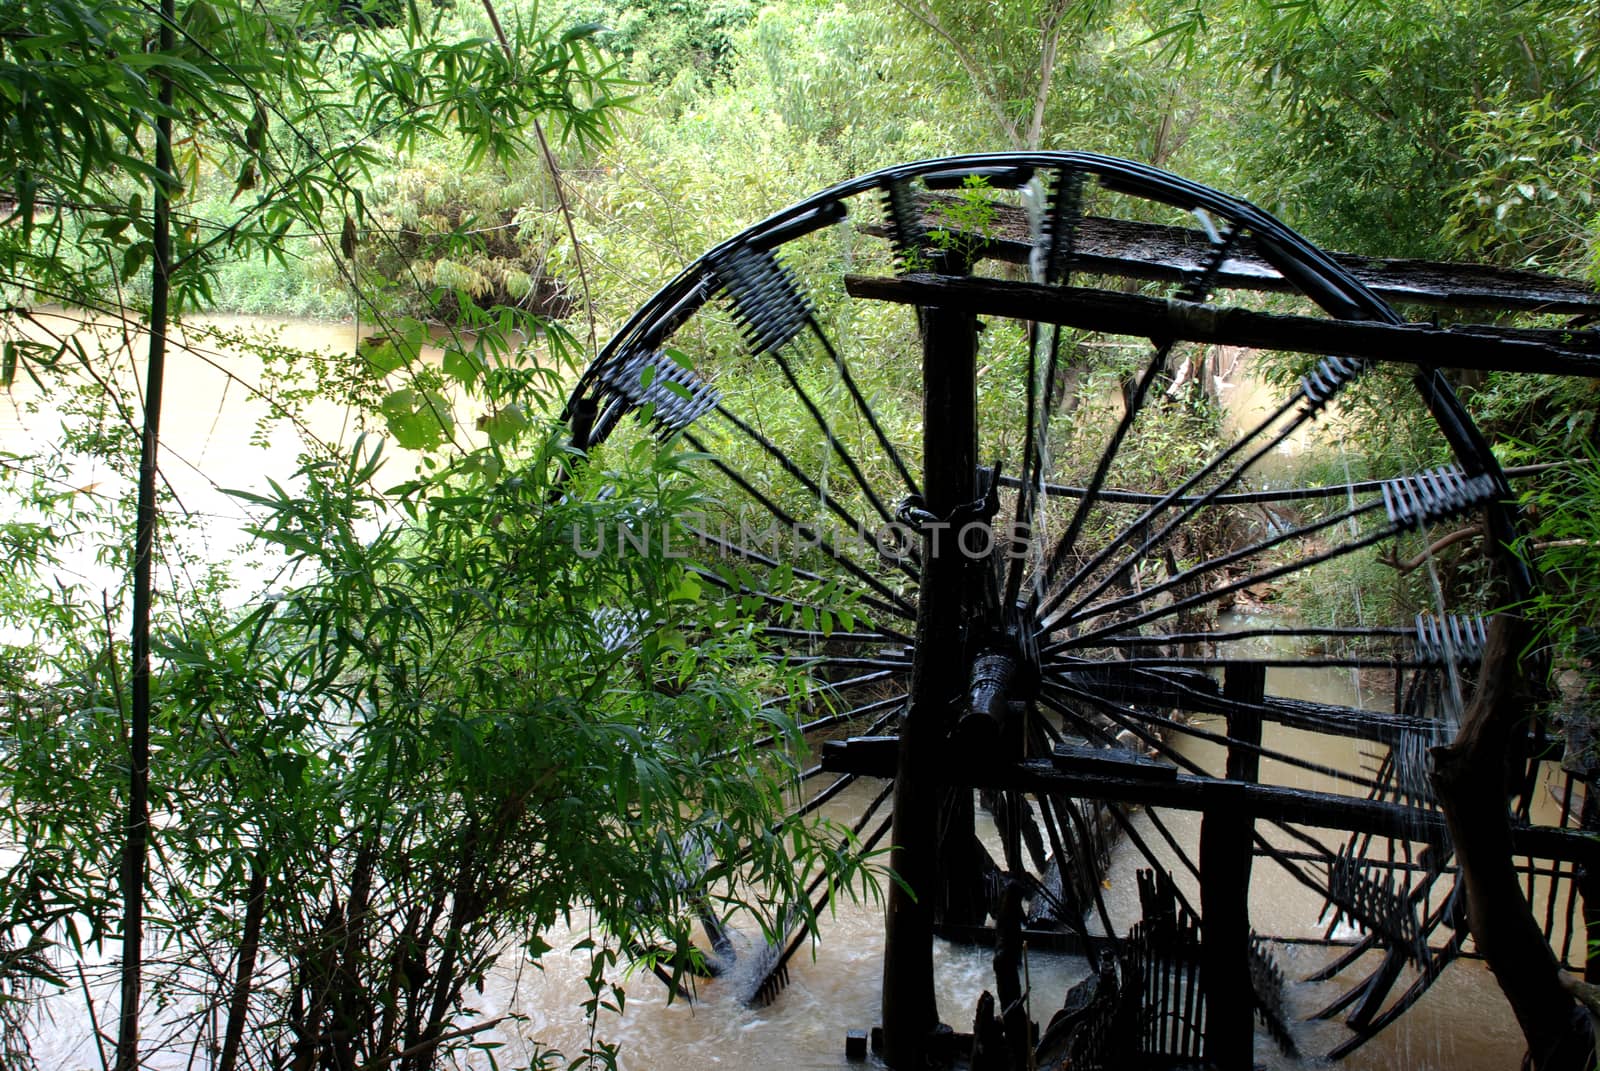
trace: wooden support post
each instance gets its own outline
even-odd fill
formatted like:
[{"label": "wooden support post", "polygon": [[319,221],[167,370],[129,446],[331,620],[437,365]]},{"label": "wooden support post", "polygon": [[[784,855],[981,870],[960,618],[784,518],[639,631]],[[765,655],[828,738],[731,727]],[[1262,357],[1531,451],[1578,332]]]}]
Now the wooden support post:
[{"label": "wooden support post", "polygon": [[1008,1067],[1013,1071],[1026,1071],[1032,1050],[1032,1025],[1025,1007],[1022,929],[1024,916],[1021,885],[1014,879],[1008,881],[1002,896],[1000,914],[996,921],[996,948],[992,958],[1000,1016],[1003,1027]]},{"label": "wooden support post", "polygon": [[[942,395],[938,420],[930,423],[925,409],[925,492],[932,512],[943,519],[979,498],[976,414],[977,320],[973,315],[924,309],[921,313],[924,336],[924,390],[935,377],[949,380],[938,385]],[[980,926],[987,915],[987,900],[976,832],[975,794],[971,786],[949,775],[948,757],[943,756],[940,764],[936,863],[939,877],[934,909],[935,925]],[[974,651],[967,628],[972,609],[979,604],[978,572],[964,552],[961,534],[969,519],[955,520],[940,533],[938,548],[947,561],[941,566],[940,583],[954,592],[951,601],[959,600],[958,642],[953,646],[959,706],[946,705],[940,728],[940,741],[947,740],[966,710]],[[963,251],[950,250],[934,254],[934,269],[948,276],[968,275],[972,266]],[[935,464],[947,503],[932,509]],[[928,437],[948,438],[935,458]],[[953,333],[950,341],[928,341],[946,328]]]},{"label": "wooden support post", "polygon": [[1227,755],[1227,778],[1253,782],[1259,781],[1259,750],[1262,734],[1262,712],[1258,709],[1264,701],[1266,665],[1247,663],[1228,663],[1224,670],[1223,698],[1238,707],[1230,709],[1227,717],[1228,735],[1247,746],[1230,746]]},{"label": "wooden support post", "polygon": [[[1248,906],[1254,820],[1245,810],[1210,811],[1203,817],[1199,847],[1201,882],[1201,983],[1206,1000],[1204,1053],[1208,1064],[1222,1071],[1247,1070],[1253,1066],[1254,998],[1249,963],[1250,928]],[[1224,698],[1240,705],[1228,713],[1228,735],[1241,743],[1228,747],[1226,776],[1231,780],[1254,782],[1259,779],[1260,712],[1243,707],[1259,705],[1264,694],[1265,666],[1231,663],[1225,667]]]},{"label": "wooden support post", "polygon": [[[1582,912],[1587,950],[1584,972],[1584,980],[1593,984],[1600,984],[1600,860],[1587,860],[1574,867],[1583,905]],[[1586,832],[1600,832],[1600,801],[1595,798],[1600,788],[1600,782],[1584,781],[1584,797],[1580,812],[1580,828]]]},{"label": "wooden support post", "polygon": [[[965,567],[953,532],[935,527],[924,533],[921,589],[910,697],[898,744],[890,864],[898,880],[891,884],[887,902],[882,1000],[883,1058],[892,1068],[922,1068],[930,1036],[938,1024],[933,975],[932,948],[935,901],[940,898],[940,832],[936,822],[947,795],[942,791],[943,743],[966,685],[963,631]],[[924,495],[927,512],[943,519],[976,496],[975,362],[977,343],[976,319],[968,313],[922,308],[924,404]],[[968,825],[963,842],[970,853],[972,832]],[[964,787],[970,816],[972,789]]]},{"label": "wooden support post", "polygon": [[1600,985],[1600,956],[1595,950],[1600,947],[1600,876],[1594,863],[1587,863],[1577,866],[1576,871],[1583,904],[1582,912],[1587,951],[1584,970],[1584,980],[1592,984]]}]

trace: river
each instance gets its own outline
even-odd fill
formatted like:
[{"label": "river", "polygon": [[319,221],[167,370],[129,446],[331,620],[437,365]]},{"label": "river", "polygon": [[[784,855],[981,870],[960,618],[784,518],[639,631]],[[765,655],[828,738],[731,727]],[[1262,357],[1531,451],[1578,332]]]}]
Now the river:
[{"label": "river", "polygon": [[[304,443],[291,427],[263,424],[272,411],[262,395],[273,386],[263,380],[260,362],[212,331],[238,337],[251,335],[331,359],[348,359],[355,347],[356,325],[307,321],[270,323],[244,317],[197,317],[198,330],[177,335],[168,357],[162,413],[160,471],[172,498],[171,515],[197,521],[181,537],[198,560],[227,562],[241,593],[253,589],[252,578],[273,566],[259,547],[245,548],[241,530],[251,511],[227,489],[266,492],[272,479],[285,484],[298,466]],[[100,317],[86,323],[61,311],[41,310],[29,335],[40,342],[71,334],[99,374],[115,380],[125,397],[142,400],[146,336],[123,336],[118,324]],[[61,436],[64,423],[85,426],[85,420],[70,415],[73,405],[62,393],[49,399],[21,372],[11,390],[0,395],[0,451],[26,458],[47,452]],[[122,570],[121,555],[103,556],[101,542],[117,548],[115,532],[65,548],[61,573],[92,591],[114,588]],[[62,484],[79,494],[111,497],[128,492],[133,463],[122,472],[83,452],[59,457],[67,470]],[[331,402],[316,400],[307,409],[308,422],[318,436],[336,442],[351,442],[356,429],[350,414]],[[172,590],[159,574],[177,566],[177,559],[163,556],[156,583]]]}]

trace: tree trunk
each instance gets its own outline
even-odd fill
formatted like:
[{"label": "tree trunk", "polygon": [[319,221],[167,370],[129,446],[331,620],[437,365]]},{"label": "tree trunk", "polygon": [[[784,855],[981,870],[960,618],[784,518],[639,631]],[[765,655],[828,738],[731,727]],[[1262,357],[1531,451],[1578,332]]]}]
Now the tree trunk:
[{"label": "tree trunk", "polygon": [[[151,707],[150,684],[150,629],[155,532],[157,523],[156,484],[158,476],[159,428],[169,312],[171,254],[171,176],[175,173],[172,144],[173,83],[170,74],[157,67],[161,111],[156,122],[152,233],[153,258],[149,344],[135,528],[131,638],[132,671],[129,728],[129,791],[127,821],[121,863],[123,906],[123,953],[120,968],[120,1002],[115,1071],[134,1071],[138,1067],[139,1017],[142,994],[142,956],[144,903],[149,827],[148,787]],[[168,57],[174,49],[175,1],[161,0],[158,53]]]},{"label": "tree trunk", "polygon": [[259,949],[265,909],[267,876],[262,856],[258,856],[253,863],[247,891],[244,923],[241,936],[235,980],[231,996],[222,1051],[216,1071],[235,1071],[242,1046]]},{"label": "tree trunk", "polygon": [[1594,1040],[1587,1015],[1562,984],[1558,964],[1527,903],[1514,868],[1510,815],[1507,797],[1508,755],[1520,753],[1513,740],[1531,714],[1518,662],[1533,633],[1524,619],[1511,615],[1499,615],[1491,623],[1478,687],[1464,714],[1462,727],[1451,744],[1432,749],[1432,782],[1448,823],[1467,900],[1468,923],[1475,941],[1511,1006],[1529,1046],[1534,1071],[1589,1071],[1594,1065]]}]

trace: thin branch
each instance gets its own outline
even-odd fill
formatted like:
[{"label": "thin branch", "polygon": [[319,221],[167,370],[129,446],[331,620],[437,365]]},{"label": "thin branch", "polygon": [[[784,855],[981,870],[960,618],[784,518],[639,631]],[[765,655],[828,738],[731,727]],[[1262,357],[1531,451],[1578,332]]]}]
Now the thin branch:
[{"label": "thin branch", "polygon": [[1462,528],[1446,535],[1433,542],[1420,554],[1413,558],[1403,561],[1399,559],[1398,552],[1392,548],[1377,555],[1377,560],[1395,569],[1402,575],[1410,573],[1425,564],[1437,553],[1449,547],[1478,535],[1482,534],[1482,527],[1474,525]]},{"label": "thin branch", "polygon": [[98,1056],[102,1067],[102,1071],[109,1071],[105,1048],[106,1035],[102,1031],[100,1027],[92,996],[82,964],[75,965],[89,1018]]},{"label": "thin branch", "polygon": [[414,1045],[406,1049],[380,1057],[361,1066],[356,1071],[378,1071],[398,1061],[422,1054],[444,1043],[472,1036],[494,1028],[514,1016],[508,1014],[500,1016],[477,1025],[447,1032]]},{"label": "thin branch", "polygon": [[[584,297],[591,353],[598,353],[597,326],[595,316],[595,308],[587,273],[582,246],[576,233],[574,220],[566,190],[564,176],[550,148],[542,123],[537,115],[532,115],[532,124],[546,168],[550,176],[573,251],[575,265]],[[491,0],[481,1],[509,63],[515,64],[514,53]]]},{"label": "thin branch", "polygon": [[1034,150],[1040,149],[1046,106],[1056,64],[1061,27],[1068,5],[1068,0],[1061,0],[1041,26],[1041,47],[1039,71],[1039,83],[1034,96],[1034,107],[1028,130],[1026,148]]},{"label": "thin branch", "polygon": [[998,121],[1013,147],[1023,148],[1021,134],[1015,123],[1007,114],[998,89],[987,77],[984,69],[965,47],[943,24],[936,14],[926,5],[907,0],[892,0],[896,5],[934,32],[946,45],[971,78],[975,87]]}]

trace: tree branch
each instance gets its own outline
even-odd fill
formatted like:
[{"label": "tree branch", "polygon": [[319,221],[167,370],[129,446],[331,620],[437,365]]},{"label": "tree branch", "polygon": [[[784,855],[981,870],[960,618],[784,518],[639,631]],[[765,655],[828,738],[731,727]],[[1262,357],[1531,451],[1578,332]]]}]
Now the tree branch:
[{"label": "tree branch", "polygon": [[[532,115],[532,124],[546,168],[550,176],[573,251],[574,261],[584,298],[591,354],[599,352],[594,305],[581,243],[576,233],[573,215],[566,189],[564,175],[551,150],[542,123],[537,115]],[[492,0],[481,0],[509,64],[515,62],[514,53],[500,22]]]},{"label": "tree branch", "polygon": [[401,1051],[382,1056],[361,1066],[357,1071],[380,1071],[397,1061],[424,1054],[427,1050],[432,1049],[443,1043],[468,1037],[490,1030],[513,1016],[502,1015],[473,1026],[450,1031]]},{"label": "tree branch", "polygon": [[1006,112],[997,87],[986,77],[985,70],[955,36],[946,28],[938,17],[926,4],[916,3],[911,0],[892,0],[896,5],[934,32],[946,45],[971,78],[981,97],[993,113],[1014,149],[1023,148],[1022,136],[1015,123]]},{"label": "tree branch", "polygon": [[1039,72],[1039,83],[1034,98],[1034,106],[1028,129],[1026,148],[1036,150],[1041,147],[1042,133],[1046,106],[1056,64],[1061,26],[1069,0],[1062,0],[1045,20],[1041,30],[1041,48]]},{"label": "tree branch", "polygon": [[1413,558],[1402,561],[1394,549],[1379,553],[1377,557],[1381,563],[1391,566],[1403,575],[1412,572],[1427,562],[1437,553],[1455,544],[1481,534],[1483,530],[1481,526],[1474,525],[1462,528],[1448,534],[1433,542],[1420,554]]},{"label": "tree branch", "polygon": [[1559,966],[1524,896],[1512,858],[1514,849],[1506,789],[1513,759],[1523,751],[1517,744],[1531,711],[1519,654],[1528,647],[1533,631],[1522,617],[1503,613],[1491,621],[1477,687],[1453,743],[1432,749],[1430,778],[1446,819],[1459,867],[1471,934],[1511,1006],[1526,1041],[1535,1071],[1589,1071],[1593,1066],[1593,1038],[1588,1018],[1559,977]]}]

